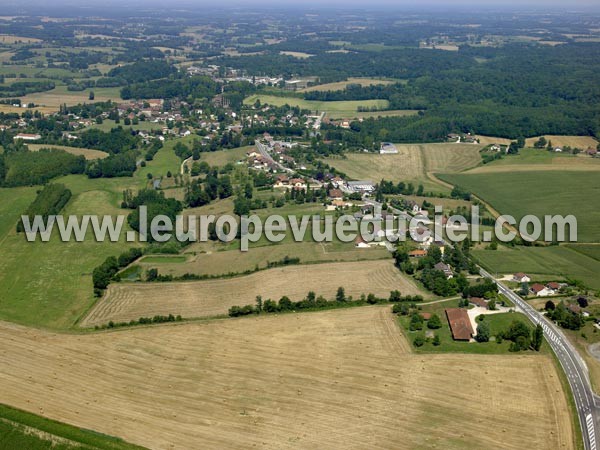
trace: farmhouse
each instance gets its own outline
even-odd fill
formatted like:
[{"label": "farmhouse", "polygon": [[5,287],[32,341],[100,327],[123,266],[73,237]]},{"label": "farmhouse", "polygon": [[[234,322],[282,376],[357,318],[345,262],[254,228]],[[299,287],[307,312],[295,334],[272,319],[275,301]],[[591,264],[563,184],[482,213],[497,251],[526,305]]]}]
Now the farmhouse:
[{"label": "farmhouse", "polygon": [[478,297],[470,297],[468,302],[476,306],[486,308],[488,307],[488,304],[486,300],[482,298]]},{"label": "farmhouse", "polygon": [[18,139],[25,141],[36,141],[41,139],[41,135],[37,134],[32,134],[20,133],[15,136],[14,136],[13,140],[20,140]]},{"label": "farmhouse", "polygon": [[349,207],[353,205],[351,202],[347,202],[341,199],[333,199],[331,204],[334,208],[338,208]]},{"label": "farmhouse", "polygon": [[355,247],[358,248],[368,248],[370,247],[369,243],[364,240],[361,236],[358,236],[355,241]]},{"label": "farmhouse", "polygon": [[275,184],[274,185],[275,187],[279,187],[288,186],[289,184],[289,178],[285,175],[278,175],[276,178]]},{"label": "farmhouse", "polygon": [[382,142],[381,145],[380,150],[380,154],[398,154],[398,150],[394,144],[392,143],[386,142]]},{"label": "farmhouse", "polygon": [[447,279],[453,278],[453,273],[449,265],[446,264],[442,262],[440,262],[434,265],[434,269],[443,272]]},{"label": "farmhouse", "polygon": [[531,293],[539,297],[549,296],[554,294],[554,291],[541,284],[537,283],[533,284],[530,288]]},{"label": "farmhouse", "polygon": [[358,193],[370,193],[375,190],[375,186],[373,182],[369,181],[348,181],[347,184],[348,189],[353,192]]},{"label": "farmhouse", "polygon": [[555,293],[559,291],[561,287],[561,284],[557,282],[550,282],[546,284],[546,286],[547,288],[555,292]]},{"label": "farmhouse", "polygon": [[330,189],[328,193],[328,197],[331,199],[339,199],[339,200],[343,199],[343,192],[339,189]]},{"label": "farmhouse", "polygon": [[524,273],[515,273],[513,276],[513,281],[519,282],[521,283],[526,282],[530,282],[531,280],[531,278],[527,275]]},{"label": "farmhouse", "polygon": [[405,203],[407,209],[413,213],[414,214],[418,214],[421,210],[421,206],[420,206],[415,202],[411,200]]},{"label": "farmhouse", "polygon": [[294,178],[289,180],[289,186],[290,186],[295,189],[305,189],[308,187],[307,186],[304,180],[300,178]]},{"label": "farmhouse", "polygon": [[467,311],[461,308],[450,308],[445,310],[447,318],[452,334],[454,340],[469,341],[472,337],[474,333]]},{"label": "farmhouse", "polygon": [[409,257],[418,258],[422,258],[426,256],[427,256],[427,251],[419,249],[417,249],[409,252],[408,253]]}]

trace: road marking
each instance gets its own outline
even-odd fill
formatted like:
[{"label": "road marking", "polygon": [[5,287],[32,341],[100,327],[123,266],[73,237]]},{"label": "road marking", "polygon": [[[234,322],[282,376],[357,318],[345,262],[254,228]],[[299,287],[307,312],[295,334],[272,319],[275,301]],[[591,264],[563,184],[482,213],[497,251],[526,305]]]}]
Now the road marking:
[{"label": "road marking", "polygon": [[[515,306],[525,314],[532,323],[541,325],[550,346],[558,358],[568,380],[572,391],[580,417],[585,417],[585,431],[582,419],[581,424],[582,430],[587,437],[584,441],[586,450],[597,450],[593,417],[590,405],[596,405],[596,399],[591,388],[587,374],[587,366],[577,351],[570,343],[563,333],[516,294],[504,286],[485,270],[480,269],[481,275],[492,280],[498,287],[501,292],[514,302]],[[590,410],[586,416],[583,415]]]},{"label": "road marking", "polygon": [[590,448],[591,450],[595,450],[596,448],[596,443],[594,426],[592,414],[587,414],[586,419],[587,432],[588,434],[590,444]]}]

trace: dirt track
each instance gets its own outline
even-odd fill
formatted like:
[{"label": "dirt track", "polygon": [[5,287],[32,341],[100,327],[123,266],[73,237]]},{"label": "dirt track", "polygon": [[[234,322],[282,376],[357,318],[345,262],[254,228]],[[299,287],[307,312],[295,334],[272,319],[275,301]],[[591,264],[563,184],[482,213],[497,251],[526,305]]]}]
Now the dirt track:
[{"label": "dirt track", "polygon": [[414,448],[418,447],[457,448],[573,448],[567,404],[551,359],[543,355],[414,355],[407,352],[408,348],[387,307],[367,307],[324,312],[267,316],[125,330],[89,335],[61,335],[0,323],[0,399],[4,403],[65,422],[117,436],[151,448]]}]

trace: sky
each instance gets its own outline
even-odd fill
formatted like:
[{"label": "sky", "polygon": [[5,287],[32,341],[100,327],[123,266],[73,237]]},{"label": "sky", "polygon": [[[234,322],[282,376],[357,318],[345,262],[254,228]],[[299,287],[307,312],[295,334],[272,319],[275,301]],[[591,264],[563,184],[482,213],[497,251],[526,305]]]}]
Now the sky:
[{"label": "sky", "polygon": [[429,7],[442,7],[447,9],[457,7],[483,8],[490,7],[500,7],[504,9],[529,7],[542,8],[563,9],[567,10],[579,7],[588,7],[593,6],[600,7],[600,0],[464,0],[325,0],[296,0],[292,1],[280,0],[220,0],[216,2],[212,0],[174,0],[167,2],[163,0],[106,0],[100,3],[95,0],[30,0],[26,2],[19,0],[0,0],[0,6],[10,6],[33,7],[37,5],[46,7],[50,6],[71,5],[87,6],[136,4],[143,5],[162,6],[166,9],[177,5],[214,7],[219,6],[241,6],[250,7],[259,5],[281,8],[287,6],[300,7],[305,6],[374,8],[372,7],[407,8],[413,9]]},{"label": "sky", "polygon": [[177,10],[191,10],[197,13],[203,9],[210,10],[225,10],[229,7],[241,7],[246,10],[251,9],[261,10],[265,8],[277,10],[325,10],[354,10],[358,9],[371,10],[409,11],[419,13],[489,10],[508,12],[517,12],[522,11],[540,13],[554,13],[562,11],[600,13],[600,0],[430,0],[217,0],[171,0],[167,2],[160,0],[89,0],[0,0],[0,15],[53,15],[60,16],[67,12],[69,16],[84,15],[100,15],[113,13],[126,15],[153,9],[162,11]]}]

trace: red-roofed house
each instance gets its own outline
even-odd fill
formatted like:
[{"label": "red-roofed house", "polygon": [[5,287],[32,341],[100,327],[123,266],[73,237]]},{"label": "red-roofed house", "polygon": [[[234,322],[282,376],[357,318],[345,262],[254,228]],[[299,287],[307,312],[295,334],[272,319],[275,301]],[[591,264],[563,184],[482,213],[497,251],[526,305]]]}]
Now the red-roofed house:
[{"label": "red-roofed house", "polygon": [[454,340],[469,341],[472,337],[474,333],[467,311],[461,308],[451,308],[444,310],[446,314],[452,334]]},{"label": "red-roofed house", "polygon": [[526,282],[530,282],[531,280],[531,278],[527,275],[524,273],[515,273],[513,276],[513,281],[519,282],[521,283]]},{"label": "red-roofed house", "polygon": [[469,299],[469,303],[473,304],[473,305],[485,308],[489,307],[488,306],[487,302],[485,299],[478,297],[470,297]]},{"label": "red-roofed house", "polygon": [[343,199],[343,192],[339,189],[330,189],[328,193],[328,197],[332,199]]},{"label": "red-roofed house", "polygon": [[15,136],[14,136],[13,140],[18,140],[18,139],[26,141],[34,141],[39,140],[41,139],[41,135],[37,134],[32,134],[20,133]]},{"label": "red-roofed house", "polygon": [[552,295],[554,292],[550,289],[549,289],[545,286],[538,283],[534,283],[530,288],[530,290],[534,295],[542,297]]}]

